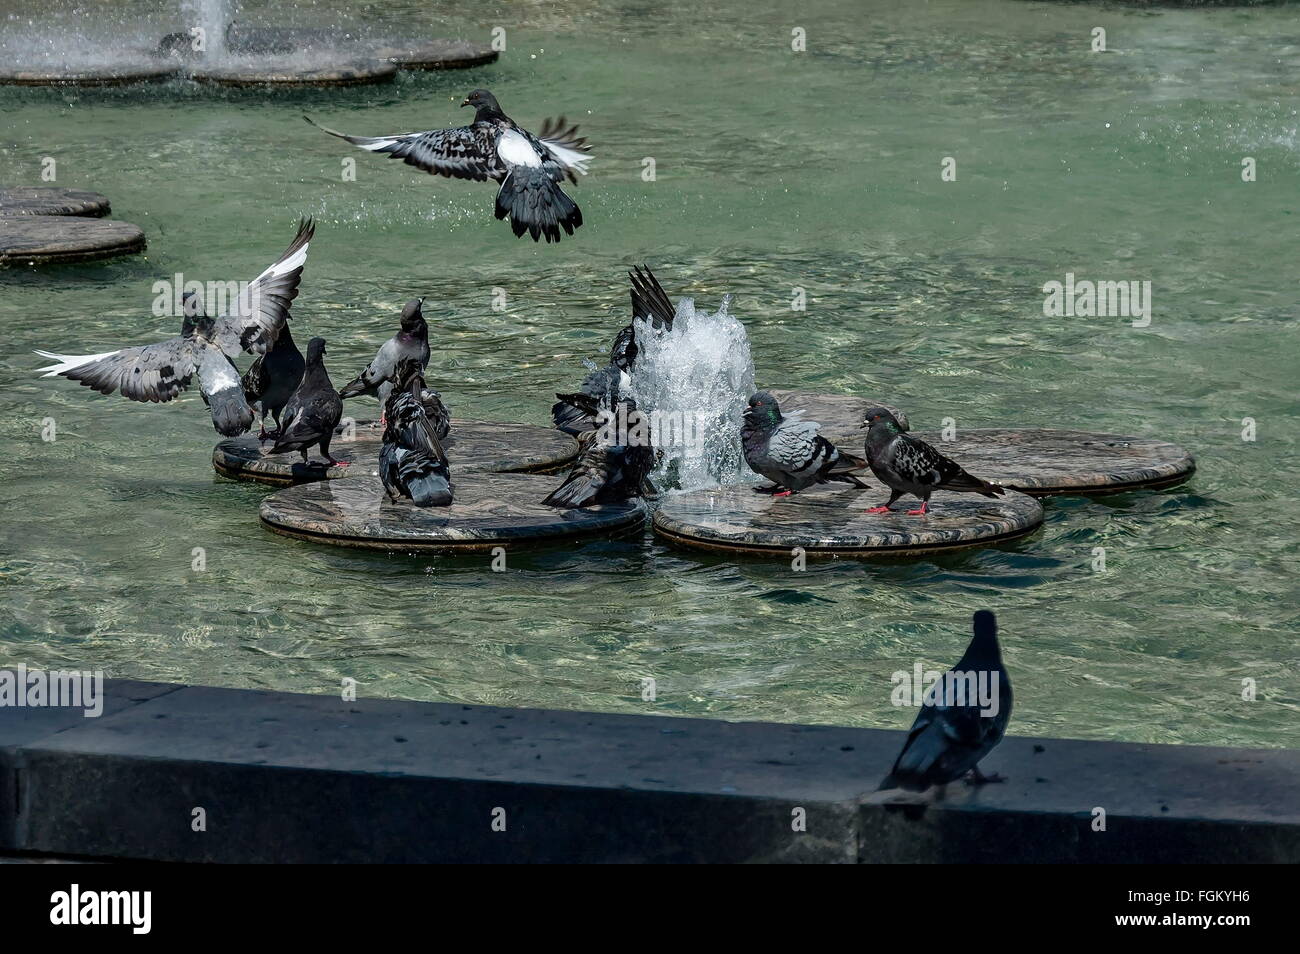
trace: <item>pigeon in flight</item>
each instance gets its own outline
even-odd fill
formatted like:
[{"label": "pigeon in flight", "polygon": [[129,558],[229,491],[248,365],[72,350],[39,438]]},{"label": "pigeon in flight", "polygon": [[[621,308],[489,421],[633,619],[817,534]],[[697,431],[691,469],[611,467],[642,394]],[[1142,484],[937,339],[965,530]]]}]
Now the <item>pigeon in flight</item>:
[{"label": "pigeon in flight", "polygon": [[870,508],[865,513],[887,513],[900,496],[910,493],[923,500],[920,509],[906,511],[910,515],[926,515],[931,493],[937,489],[976,493],[989,497],[1005,495],[1005,489],[975,477],[923,440],[907,433],[889,410],[875,406],[866,412],[863,427],[869,428],[865,444],[865,451],[870,469],[881,482],[891,489],[891,496],[885,504]]},{"label": "pigeon in flight", "polygon": [[[250,406],[256,405],[260,416],[258,440],[278,437],[280,429],[280,414],[301,382],[305,368],[305,360],[294,341],[287,323],[282,329],[273,347],[267,353],[256,358],[241,379],[242,392]],[[265,417],[269,411],[277,427],[273,435],[265,431]]]},{"label": "pigeon in flight", "polygon": [[37,354],[57,362],[40,370],[46,376],[61,375],[107,395],[119,390],[124,397],[141,402],[168,402],[186,389],[197,372],[201,393],[209,407],[215,429],[224,436],[237,436],[250,428],[254,419],[232,359],[243,352],[262,355],[274,346],[289,316],[290,306],[297,294],[314,226],[309,218],[302,221],[290,247],[239,294],[228,314],[216,317],[205,315],[196,298],[186,298],[182,334],[165,341],[90,355],[66,355],[37,350]]},{"label": "pigeon in flight", "polygon": [[[943,785],[969,773],[972,784],[1003,781],[998,775],[983,776],[977,765],[1003,738],[1012,710],[1012,688],[1001,658],[994,613],[982,609],[974,614],[974,635],[961,660],[927,691],[923,704],[892,769],[877,790],[900,788],[920,792],[933,785]],[[987,697],[980,700],[981,685]]]},{"label": "pigeon in flight", "polygon": [[423,394],[427,393],[419,365],[414,359],[408,359],[399,366],[401,384],[393,388],[386,405],[383,444],[379,457],[379,469],[382,482],[391,500],[396,503],[402,497],[409,498],[416,507],[451,506],[453,496],[449,464],[434,424],[427,416]]},{"label": "pigeon in flight", "polygon": [[588,412],[588,398],[594,398],[597,404],[603,402],[611,406],[618,404],[623,375],[632,371],[640,350],[635,337],[635,319],[647,320],[655,330],[671,331],[676,309],[649,268],[637,267],[628,273],[631,283],[632,322],[619,331],[611,349],[609,363],[602,368],[593,369],[575,394],[556,394],[559,401],[551,408],[554,427],[577,437],[596,426],[594,416]]},{"label": "pigeon in flight", "polygon": [[818,483],[840,481],[862,489],[869,487],[850,472],[867,467],[867,462],[842,452],[818,433],[820,424],[802,420],[802,410],[783,416],[777,401],[769,392],[760,391],[749,398],[741,433],[744,455],[750,469],[774,482],[770,487],[754,487],[756,492],[787,496]]},{"label": "pigeon in flight", "polygon": [[360,373],[340,390],[340,396],[345,399],[362,395],[378,396],[382,407],[386,408],[388,397],[397,379],[398,366],[410,359],[417,360],[421,373],[427,366],[430,355],[427,324],[422,314],[422,303],[424,298],[408,300],[401,314],[399,331],[382,345],[375,357]]},{"label": "pigeon in flight", "polygon": [[602,415],[594,399],[587,398],[591,415],[600,418],[600,426],[582,435],[578,458],[562,483],[542,501],[546,505],[568,509],[585,507],[597,504],[622,502],[654,490],[647,480],[656,463],[649,420],[631,399],[624,399]]},{"label": "pigeon in flight", "polygon": [[309,341],[304,373],[301,381],[283,411],[283,420],[277,440],[270,453],[275,454],[296,451],[301,453],[305,463],[308,459],[308,449],[317,444],[325,459],[333,466],[348,466],[347,462],[338,461],[329,454],[329,447],[342,415],[342,399],[333,387],[323,362],[327,343],[319,336]]},{"label": "pigeon in flight", "polygon": [[544,236],[547,242],[559,242],[561,227],[569,236],[584,222],[578,206],[560,189],[565,177],[576,184],[575,172],[585,175],[592,156],[586,149],[586,139],[577,137],[577,125],[568,125],[564,119],[545,121],[538,136],[526,131],[503,113],[497,101],[489,91],[475,88],[460,105],[476,108],[472,125],[382,137],[351,136],[320,125],[304,116],[311,125],[369,151],[388,154],[431,174],[477,181],[493,180],[500,183],[495,206],[496,219],[509,218],[516,238],[528,232],[535,242]]}]

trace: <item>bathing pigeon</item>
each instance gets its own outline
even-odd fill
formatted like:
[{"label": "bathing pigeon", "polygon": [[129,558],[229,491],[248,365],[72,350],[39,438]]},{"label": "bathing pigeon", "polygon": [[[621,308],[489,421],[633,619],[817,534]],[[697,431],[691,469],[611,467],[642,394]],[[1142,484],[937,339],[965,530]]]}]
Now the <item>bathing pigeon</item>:
[{"label": "bathing pigeon", "polygon": [[[241,380],[244,395],[249,404],[257,406],[260,417],[258,439],[262,440],[278,437],[280,426],[280,414],[301,382],[305,368],[305,359],[296,346],[289,327],[286,323],[271,350],[255,359]],[[269,434],[265,429],[265,417],[269,411],[276,424],[275,434]]]},{"label": "bathing pigeon", "polygon": [[37,354],[57,362],[40,370],[46,376],[61,375],[107,395],[119,390],[124,397],[141,402],[168,402],[187,389],[197,371],[201,393],[209,405],[215,430],[226,436],[237,436],[252,427],[253,413],[244,396],[239,375],[231,359],[243,352],[264,355],[276,342],[289,316],[290,303],[296,298],[314,226],[309,218],[299,223],[298,234],[283,254],[240,293],[225,316],[206,316],[197,299],[187,296],[181,335],[162,342],[88,355],[66,355],[37,350]]},{"label": "bathing pigeon", "polygon": [[386,408],[388,396],[397,380],[396,375],[399,365],[409,359],[417,359],[421,373],[427,366],[430,355],[427,324],[422,314],[422,303],[424,298],[408,300],[401,314],[399,331],[381,346],[374,359],[353,379],[340,390],[340,395],[345,399],[362,395],[378,396],[382,407]]},{"label": "bathing pigeon", "polygon": [[1004,488],[972,476],[957,464],[926,442],[905,432],[892,413],[883,408],[875,407],[866,412],[863,427],[869,428],[865,444],[866,455],[871,470],[879,480],[891,489],[891,495],[887,503],[867,509],[867,513],[888,513],[897,499],[908,492],[923,500],[920,509],[907,511],[908,515],[925,515],[928,511],[928,500],[935,489],[976,493],[990,498],[1006,494]]},{"label": "bathing pigeon", "polygon": [[569,236],[584,223],[579,208],[559,187],[566,177],[576,184],[575,171],[584,175],[593,156],[585,150],[587,139],[577,137],[577,125],[568,125],[562,116],[558,121],[546,120],[537,136],[523,129],[503,113],[495,97],[485,89],[472,90],[461,105],[474,107],[476,111],[472,125],[382,137],[350,136],[322,126],[304,116],[311,125],[369,151],[387,154],[434,175],[482,181],[490,179],[500,183],[495,206],[496,219],[509,218],[516,238],[528,232],[535,241],[559,242],[561,227]]},{"label": "bathing pigeon", "polygon": [[1003,738],[1012,710],[1012,688],[1000,656],[995,615],[983,609],[974,614],[974,635],[961,660],[927,691],[922,707],[892,768],[877,790],[900,788],[920,792],[933,785],[943,785],[970,773],[971,783],[1001,782],[998,775],[983,776],[977,765]]},{"label": "bathing pigeon", "polygon": [[421,393],[426,393],[418,362],[408,358],[399,368],[401,384],[394,387],[385,406],[385,426],[379,464],[381,480],[391,500],[396,503],[403,496],[419,507],[449,506],[453,499],[449,464],[433,423],[427,415]]},{"label": "bathing pigeon", "polygon": [[333,387],[323,362],[327,344],[322,337],[314,337],[309,342],[304,373],[301,381],[283,411],[283,420],[277,440],[270,453],[275,454],[299,450],[306,463],[309,448],[318,444],[323,457],[333,466],[347,466],[346,462],[336,460],[329,454],[329,447],[342,415],[342,399]]},{"label": "bathing pigeon", "polygon": [[784,417],[777,401],[769,392],[760,391],[749,398],[741,433],[743,452],[750,469],[774,482],[770,487],[754,487],[755,491],[780,496],[788,496],[815,484],[835,481],[844,482],[863,489],[869,487],[850,472],[867,467],[867,462],[842,452],[818,433],[820,424],[802,420],[801,410]]},{"label": "bathing pigeon", "polygon": [[598,427],[582,435],[578,458],[560,486],[542,501],[546,505],[563,508],[579,508],[597,504],[621,502],[653,491],[647,480],[656,463],[649,420],[631,399],[624,399],[602,413],[592,398],[589,411],[598,421]]},{"label": "bathing pigeon", "polygon": [[649,267],[637,267],[628,273],[631,283],[632,321],[618,333],[611,349],[609,363],[601,368],[594,368],[584,381],[577,394],[557,394],[558,402],[551,408],[554,427],[576,437],[595,427],[595,420],[586,410],[585,398],[595,398],[598,403],[602,401],[612,406],[618,402],[622,374],[632,371],[640,350],[635,337],[635,319],[647,320],[655,330],[671,331],[676,309]]}]

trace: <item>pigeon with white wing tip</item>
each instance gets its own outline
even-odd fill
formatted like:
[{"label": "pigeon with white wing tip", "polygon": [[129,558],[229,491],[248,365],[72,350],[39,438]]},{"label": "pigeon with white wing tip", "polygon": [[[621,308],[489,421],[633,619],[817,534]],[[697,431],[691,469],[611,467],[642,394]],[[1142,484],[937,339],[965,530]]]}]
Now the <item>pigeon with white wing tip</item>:
[{"label": "pigeon with white wing tip", "polygon": [[592,156],[586,149],[586,139],[577,137],[577,126],[567,124],[563,118],[545,121],[538,136],[521,128],[504,114],[494,96],[484,88],[471,91],[461,105],[476,108],[472,125],[389,136],[373,137],[352,136],[321,126],[305,116],[312,125],[368,151],[386,154],[434,175],[478,181],[494,180],[500,184],[494,210],[496,219],[509,218],[516,238],[528,233],[536,242],[544,237],[548,243],[560,241],[560,228],[570,235],[584,223],[580,209],[559,185],[567,178],[576,184],[575,172],[585,175]]},{"label": "pigeon with white wing tip", "polygon": [[305,369],[302,380],[284,409],[282,427],[270,454],[298,451],[307,463],[309,448],[318,446],[323,457],[333,466],[348,466],[347,462],[335,460],[329,452],[330,444],[341,419],[343,404],[338,392],[334,389],[323,362],[326,351],[326,341],[320,337],[314,337],[308,344]]},{"label": "pigeon with white wing tip", "polygon": [[386,407],[388,397],[397,379],[398,368],[405,361],[412,359],[417,360],[421,373],[426,369],[431,354],[428,338],[428,325],[422,313],[423,298],[408,300],[401,313],[399,330],[381,346],[375,357],[359,374],[340,389],[340,396],[345,399],[363,395],[378,396],[382,407]]},{"label": "pigeon with white wing tip", "polygon": [[923,791],[933,785],[943,785],[969,774],[972,784],[1003,781],[997,774],[984,776],[977,765],[1001,740],[1010,719],[1013,699],[1009,678],[1003,665],[997,635],[995,614],[983,609],[973,615],[973,638],[959,662],[927,691],[918,714],[891,770],[878,788]]},{"label": "pigeon with white wing tip", "polygon": [[861,489],[869,487],[852,472],[866,468],[867,462],[843,452],[819,433],[819,424],[802,420],[801,410],[784,416],[775,397],[770,392],[760,391],[749,398],[741,431],[742,445],[746,461],[752,470],[773,482],[771,486],[753,488],[757,492],[786,497],[819,483],[844,482]]},{"label": "pigeon with white wing tip", "polygon": [[557,403],[552,406],[552,417],[555,428],[577,437],[596,426],[595,419],[588,409],[589,399],[612,406],[618,403],[622,392],[627,390],[625,380],[634,367],[641,349],[636,340],[636,320],[641,319],[649,322],[654,331],[671,331],[676,309],[655,276],[648,267],[636,267],[628,273],[631,284],[632,321],[619,331],[611,348],[609,364],[593,369],[576,393],[556,393]]},{"label": "pigeon with white wing tip", "polygon": [[866,410],[863,427],[869,428],[865,444],[867,460],[873,474],[892,491],[888,502],[868,509],[866,513],[888,513],[898,498],[909,493],[921,498],[923,504],[919,509],[906,511],[910,515],[923,516],[929,512],[929,499],[934,490],[976,493],[990,498],[1005,495],[1005,488],[975,477],[923,440],[907,433],[890,411],[879,406]]},{"label": "pigeon with white wing tip", "polygon": [[37,354],[57,362],[40,370],[45,377],[61,375],[107,395],[117,390],[127,399],[142,402],[169,402],[186,389],[197,372],[200,390],[211,411],[214,428],[224,436],[237,436],[250,428],[254,419],[232,359],[243,352],[260,355],[272,348],[290,316],[290,304],[297,295],[314,225],[310,219],[303,219],[291,245],[238,296],[228,314],[215,317],[206,315],[195,299],[187,298],[181,335],[161,342],[90,355],[66,355],[37,350]]}]

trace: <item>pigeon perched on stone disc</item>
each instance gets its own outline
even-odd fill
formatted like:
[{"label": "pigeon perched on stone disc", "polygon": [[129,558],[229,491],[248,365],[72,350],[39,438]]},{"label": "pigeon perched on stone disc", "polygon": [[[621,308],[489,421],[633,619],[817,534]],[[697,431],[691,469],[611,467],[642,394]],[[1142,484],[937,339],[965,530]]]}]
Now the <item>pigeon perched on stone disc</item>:
[{"label": "pigeon perched on stone disc", "polygon": [[181,335],[164,341],[97,354],[67,355],[38,350],[37,354],[57,362],[40,370],[46,376],[61,375],[107,395],[117,390],[126,398],[141,402],[168,402],[186,389],[197,372],[201,392],[209,406],[215,430],[226,436],[237,436],[250,428],[254,416],[244,396],[239,375],[231,360],[243,352],[264,355],[275,343],[289,316],[290,304],[296,296],[314,227],[308,218],[300,223],[296,237],[282,255],[237,295],[224,315],[213,317],[187,297]]},{"label": "pigeon perched on stone disc", "polygon": [[1003,738],[1012,710],[1012,688],[1001,658],[995,615],[982,609],[974,614],[974,635],[960,661],[926,692],[921,709],[892,768],[877,790],[897,788],[920,792],[931,786],[945,784],[970,773],[972,783],[1003,781],[997,775],[983,776],[977,765]]},{"label": "pigeon perched on stone disc", "polygon": [[803,420],[800,410],[783,417],[778,401],[768,392],[760,391],[749,398],[741,433],[743,451],[750,469],[774,482],[770,487],[755,487],[756,491],[781,496],[788,496],[815,484],[836,481],[864,489],[868,486],[851,472],[867,467],[867,462],[841,451],[819,433],[818,423]]},{"label": "pigeon perched on stone disc", "polygon": [[[301,382],[305,368],[305,358],[296,346],[287,323],[270,351],[255,359],[241,379],[243,393],[250,406],[256,406],[260,417],[258,440],[279,436],[280,414]],[[265,417],[270,412],[276,425],[275,434],[268,434],[265,429]]]},{"label": "pigeon perched on stone disc", "polygon": [[399,331],[382,345],[375,357],[359,374],[340,389],[340,395],[345,399],[362,395],[378,396],[382,406],[386,406],[389,394],[397,380],[398,367],[405,361],[415,358],[422,374],[427,367],[430,355],[427,324],[421,311],[424,298],[408,300],[401,314]]},{"label": "pigeon perched on stone disc", "polygon": [[620,388],[624,374],[630,374],[635,365],[640,349],[636,339],[635,323],[637,319],[649,321],[655,331],[671,331],[675,315],[675,308],[649,267],[636,267],[628,273],[631,283],[632,321],[618,332],[611,349],[609,364],[591,371],[576,394],[557,394],[558,402],[551,408],[555,428],[577,437],[595,426],[594,418],[586,411],[587,397],[611,407],[620,401]]},{"label": "pigeon perched on stone disc", "polygon": [[476,111],[472,125],[381,137],[351,136],[319,125],[305,116],[310,124],[370,152],[383,153],[435,175],[479,181],[491,179],[500,183],[494,214],[497,219],[509,218],[515,237],[528,233],[536,241],[559,242],[561,228],[570,236],[583,222],[581,211],[559,185],[567,178],[576,184],[575,171],[585,175],[592,156],[586,149],[586,139],[577,137],[577,127],[563,120],[547,120],[536,137],[505,115],[490,91],[474,89],[461,105],[474,107]]},{"label": "pigeon perched on stone disc", "polygon": [[869,428],[865,444],[867,460],[873,474],[892,491],[887,503],[868,509],[867,513],[887,513],[900,496],[910,493],[920,498],[923,504],[919,509],[908,511],[908,515],[923,515],[928,512],[928,502],[933,490],[977,493],[987,497],[997,497],[1005,494],[1004,488],[975,477],[923,440],[907,433],[887,409],[877,407],[867,410],[863,427]]},{"label": "pigeon perched on stone disc", "polygon": [[309,342],[303,379],[284,409],[280,433],[270,453],[299,451],[306,463],[310,447],[319,445],[321,454],[332,465],[347,466],[346,462],[337,461],[329,453],[330,444],[342,415],[342,399],[334,388],[323,363],[326,347],[325,339],[316,336]]},{"label": "pigeon perched on stone disc", "polygon": [[569,509],[601,504],[622,502],[654,491],[647,480],[656,463],[649,418],[637,408],[635,401],[627,398],[602,414],[593,399],[587,398],[592,416],[598,421],[598,427],[580,436],[580,449],[576,461],[560,485],[542,501],[546,505]]},{"label": "pigeon perched on stone disc", "polygon": [[436,426],[427,415],[424,401],[425,383],[415,362],[409,358],[400,367],[400,384],[393,388],[385,408],[385,426],[379,464],[381,481],[393,502],[404,497],[410,499],[416,507],[451,506],[453,495],[449,463],[438,436]]}]

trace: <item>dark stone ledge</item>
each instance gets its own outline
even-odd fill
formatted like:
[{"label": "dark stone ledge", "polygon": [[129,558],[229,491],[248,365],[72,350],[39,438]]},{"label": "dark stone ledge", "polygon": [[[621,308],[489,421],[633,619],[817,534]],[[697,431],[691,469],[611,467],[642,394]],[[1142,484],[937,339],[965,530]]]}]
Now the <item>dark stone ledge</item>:
[{"label": "dark stone ledge", "polygon": [[[896,731],[422,703],[108,681],[104,716],[90,720],[67,710],[0,709],[0,851],[32,855],[226,862],[465,861],[701,862],[1054,861],[1300,861],[1300,751],[1008,738],[983,765],[1009,781],[974,789],[961,783],[921,796],[873,793],[904,737]],[[1093,807],[1106,808],[1107,832],[1091,830]],[[207,810],[207,832],[190,830],[195,806]],[[792,809],[807,812],[807,832],[792,832]],[[492,810],[505,808],[507,831],[492,831]]]}]

